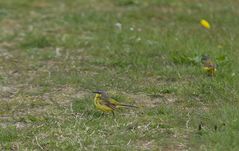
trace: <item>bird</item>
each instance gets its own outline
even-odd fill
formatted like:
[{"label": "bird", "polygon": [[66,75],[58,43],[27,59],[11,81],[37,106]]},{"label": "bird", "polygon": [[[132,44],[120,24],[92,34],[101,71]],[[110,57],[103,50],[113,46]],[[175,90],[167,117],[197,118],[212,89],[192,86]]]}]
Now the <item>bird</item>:
[{"label": "bird", "polygon": [[217,71],[216,67],[218,67],[216,65],[208,55],[202,55],[201,60],[201,61],[203,65],[203,69],[208,75],[209,76],[215,76],[215,72]]},{"label": "bird", "polygon": [[207,20],[203,19],[200,21],[201,26],[205,27],[203,28],[210,29],[211,28],[210,24]]},{"label": "bird", "polygon": [[122,108],[126,107],[130,108],[132,107],[137,108],[137,106],[125,104],[120,103],[114,99],[109,96],[106,91],[100,90],[96,90],[98,91],[94,91],[93,93],[97,93],[96,94],[94,98],[94,104],[96,108],[104,113],[105,112],[111,112],[113,115],[114,117],[114,110],[118,108]]}]

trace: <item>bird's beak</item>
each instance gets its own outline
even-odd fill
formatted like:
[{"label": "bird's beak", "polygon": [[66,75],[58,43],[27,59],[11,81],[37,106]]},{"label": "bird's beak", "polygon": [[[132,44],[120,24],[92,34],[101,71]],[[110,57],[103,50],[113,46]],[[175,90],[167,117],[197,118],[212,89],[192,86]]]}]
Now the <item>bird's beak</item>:
[{"label": "bird's beak", "polygon": [[92,93],[99,93],[97,91],[93,91]]}]

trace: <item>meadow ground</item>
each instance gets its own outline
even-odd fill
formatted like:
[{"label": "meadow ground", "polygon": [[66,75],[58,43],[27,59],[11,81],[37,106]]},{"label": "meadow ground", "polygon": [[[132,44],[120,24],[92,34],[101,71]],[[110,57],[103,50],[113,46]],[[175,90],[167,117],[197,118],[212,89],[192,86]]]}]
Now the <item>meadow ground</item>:
[{"label": "meadow ground", "polygon": [[[235,150],[239,148],[239,113],[238,98],[239,82],[238,78],[239,36],[239,1],[233,0],[128,0],[84,0],[74,1],[52,0],[1,0],[0,5],[0,126],[0,150]],[[94,108],[92,91],[99,89],[108,90],[111,95],[122,102],[139,105],[139,109],[123,109],[115,112],[116,116],[108,115],[103,115]],[[200,59],[201,54],[208,54],[218,63],[217,75],[212,78],[205,75],[201,70]],[[206,19],[213,25],[210,30],[202,28],[199,23],[200,19]],[[202,128],[199,132],[200,124]]]}]

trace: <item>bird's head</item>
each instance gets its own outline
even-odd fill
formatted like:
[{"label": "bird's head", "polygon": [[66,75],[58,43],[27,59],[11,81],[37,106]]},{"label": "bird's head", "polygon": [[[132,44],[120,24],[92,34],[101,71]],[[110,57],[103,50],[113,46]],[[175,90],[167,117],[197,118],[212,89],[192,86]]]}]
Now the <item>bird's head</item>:
[{"label": "bird's head", "polygon": [[201,58],[201,62],[203,63],[207,62],[210,58],[208,55],[202,55]]},{"label": "bird's head", "polygon": [[102,90],[99,90],[92,92],[97,94],[96,95],[95,97],[98,98],[108,98],[108,96],[107,92],[106,92]]}]

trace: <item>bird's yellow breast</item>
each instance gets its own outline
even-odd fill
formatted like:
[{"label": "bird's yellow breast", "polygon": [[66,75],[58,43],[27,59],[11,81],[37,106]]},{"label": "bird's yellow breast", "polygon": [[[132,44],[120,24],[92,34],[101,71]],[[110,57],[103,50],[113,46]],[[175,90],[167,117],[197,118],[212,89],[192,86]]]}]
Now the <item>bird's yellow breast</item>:
[{"label": "bird's yellow breast", "polygon": [[207,72],[210,76],[214,76],[216,71],[216,68],[214,67],[203,67],[203,70]]},{"label": "bird's yellow breast", "polygon": [[94,99],[94,103],[97,109],[102,111],[105,112],[109,112],[113,111],[113,109],[101,103],[103,100],[102,100],[100,95],[98,94],[97,93]]}]

